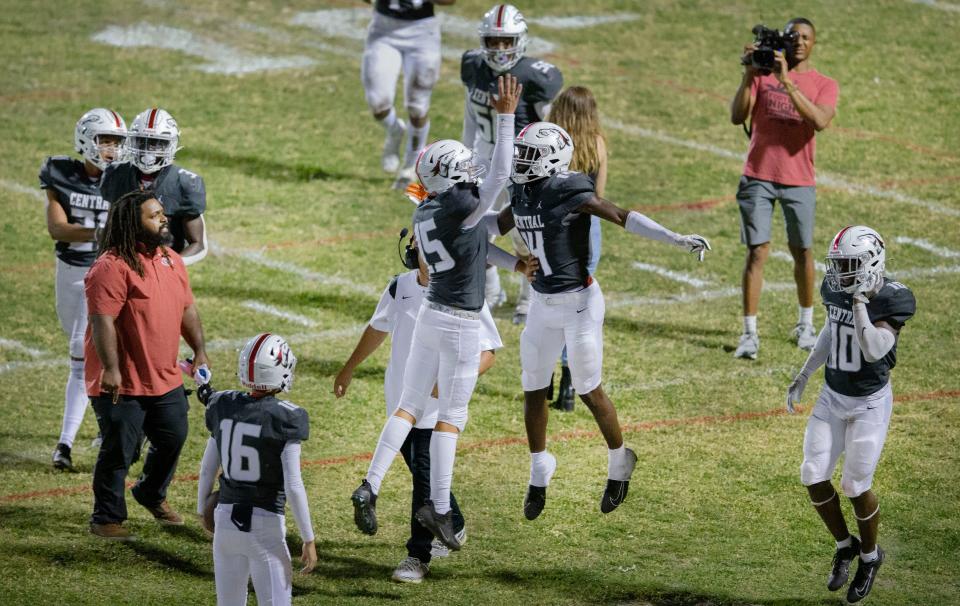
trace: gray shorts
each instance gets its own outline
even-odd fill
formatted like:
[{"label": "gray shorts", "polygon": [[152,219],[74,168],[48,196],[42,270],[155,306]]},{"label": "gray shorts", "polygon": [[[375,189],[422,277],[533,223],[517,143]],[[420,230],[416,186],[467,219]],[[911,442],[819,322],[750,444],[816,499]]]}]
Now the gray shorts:
[{"label": "gray shorts", "polygon": [[737,196],[741,219],[741,241],[750,246],[758,245],[771,241],[771,224],[775,201],[779,200],[782,206],[788,243],[794,247],[811,248],[813,243],[815,209],[816,203],[814,186],[787,186],[772,182],[741,176]]}]

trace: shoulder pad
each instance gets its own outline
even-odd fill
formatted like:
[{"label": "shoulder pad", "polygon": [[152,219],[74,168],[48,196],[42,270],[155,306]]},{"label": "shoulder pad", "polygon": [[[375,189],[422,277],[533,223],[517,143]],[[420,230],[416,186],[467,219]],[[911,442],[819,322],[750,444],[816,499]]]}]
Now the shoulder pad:
[{"label": "shoulder pad", "polygon": [[275,400],[271,410],[271,422],[274,435],[279,439],[285,441],[306,441],[309,436],[309,418],[306,410],[288,401],[282,400]]},{"label": "shoulder pad", "polygon": [[898,328],[904,324],[916,313],[916,303],[915,296],[909,288],[901,283],[894,281],[887,281],[875,297],[875,302],[879,310],[878,319],[888,320]]},{"label": "shoulder pad", "polygon": [[465,84],[469,84],[478,68],[478,62],[482,62],[482,49],[470,49],[463,53],[461,60],[461,81]]},{"label": "shoulder pad", "polygon": [[77,168],[75,165],[78,161],[70,156],[58,155],[46,158],[41,167],[39,176],[42,183],[50,184],[57,179],[66,180],[71,173],[75,172]]},{"label": "shoulder pad", "polygon": [[399,275],[395,275],[391,281],[388,287],[388,291],[391,297],[391,298],[395,299],[398,285]]}]

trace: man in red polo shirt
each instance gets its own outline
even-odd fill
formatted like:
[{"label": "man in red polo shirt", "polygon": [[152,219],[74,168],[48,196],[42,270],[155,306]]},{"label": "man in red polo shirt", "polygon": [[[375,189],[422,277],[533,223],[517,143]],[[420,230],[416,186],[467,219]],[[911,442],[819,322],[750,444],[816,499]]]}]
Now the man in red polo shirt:
[{"label": "man in red polo shirt", "polygon": [[771,224],[775,201],[781,202],[789,248],[793,259],[798,301],[798,321],[791,336],[800,349],[812,350],[818,336],[813,324],[814,262],[811,250],[814,231],[815,199],[815,133],[827,128],[835,114],[838,95],[838,83],[816,71],[809,62],[816,37],[815,27],[808,19],[797,17],[786,24],[785,32],[796,35],[795,42],[785,52],[775,51],[776,69],[766,75],[750,65],[755,45],[747,46],[741,59],[745,66],[742,79],[731,105],[732,124],[744,124],[749,117],[751,123],[749,151],[737,195],[741,218],[741,239],[748,249],[742,280],[743,295],[743,332],[734,356],[738,358],[756,359],[759,347],[757,316],[763,277],[763,267],[770,250]]},{"label": "man in red polo shirt", "polygon": [[193,350],[195,369],[207,363],[202,329],[182,257],[161,244],[169,233],[163,207],[151,191],[133,191],[112,204],[100,245],[101,253],[84,280],[90,321],[85,340],[85,380],[103,439],[93,476],[94,506],[90,529],[95,536],[126,541],[132,535],[122,525],[127,516],[124,494],[127,473],[144,433],[151,443],[142,472],[131,491],[135,500],[149,510],[162,525],[183,525],[183,519],[166,502],[166,492],[188,432],[188,405],[177,360],[181,335]]}]

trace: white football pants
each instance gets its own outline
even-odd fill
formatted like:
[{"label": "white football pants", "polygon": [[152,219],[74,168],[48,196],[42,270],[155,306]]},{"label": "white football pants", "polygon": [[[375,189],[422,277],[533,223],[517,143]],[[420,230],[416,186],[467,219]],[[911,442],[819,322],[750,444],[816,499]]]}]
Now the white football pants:
[{"label": "white football pants", "polygon": [[285,516],[254,507],[250,532],[239,531],[231,520],[232,504],[220,504],[215,511],[215,528],[213,544],[215,579],[218,606],[246,606],[248,580],[251,576],[259,606],[275,606],[290,605],[292,597],[292,568],[291,557],[285,541]]},{"label": "white football pants", "polygon": [[426,116],[429,109],[432,90],[438,79],[441,64],[440,43],[440,25],[436,17],[410,21],[392,18],[375,12],[368,29],[362,61],[361,75],[367,104],[375,114],[387,110],[394,105],[396,85],[401,68],[404,74],[404,104],[410,114],[417,117]]},{"label": "white football pants", "polygon": [[69,339],[69,354],[71,358],[71,369],[67,379],[64,398],[64,412],[59,442],[72,447],[74,440],[83,420],[88,403],[83,373],[84,341],[88,320],[88,315],[84,289],[84,278],[90,267],[74,266],[57,259],[56,264],[55,294],[57,315],[63,331]]}]

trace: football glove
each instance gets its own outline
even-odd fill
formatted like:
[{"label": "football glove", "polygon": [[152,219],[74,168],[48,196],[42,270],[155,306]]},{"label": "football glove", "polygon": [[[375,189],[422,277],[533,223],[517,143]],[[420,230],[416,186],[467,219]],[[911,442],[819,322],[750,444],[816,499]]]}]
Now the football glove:
[{"label": "football glove", "polygon": [[786,402],[786,408],[789,413],[796,413],[794,404],[799,404],[809,378],[804,372],[799,372],[790,384],[787,391]]},{"label": "football glove", "polygon": [[691,253],[695,253],[698,257],[698,261],[702,262],[704,257],[705,252],[711,250],[711,247],[709,243],[704,237],[694,234],[681,236],[677,245]]}]

